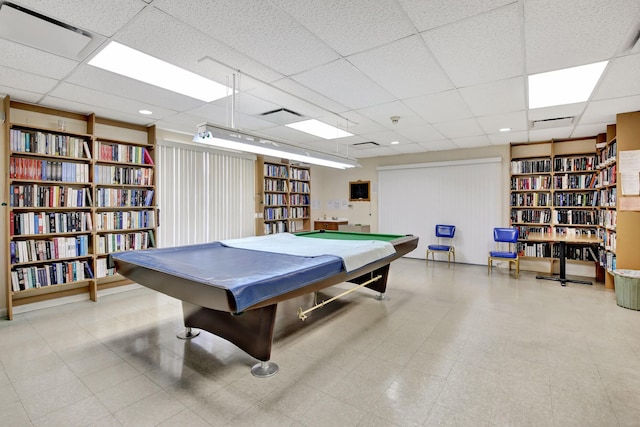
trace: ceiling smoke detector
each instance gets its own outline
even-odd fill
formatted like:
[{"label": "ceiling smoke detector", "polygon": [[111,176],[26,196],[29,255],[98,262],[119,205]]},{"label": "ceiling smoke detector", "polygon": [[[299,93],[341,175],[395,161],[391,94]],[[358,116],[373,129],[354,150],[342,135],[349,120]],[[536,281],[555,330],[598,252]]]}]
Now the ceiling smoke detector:
[{"label": "ceiling smoke detector", "polygon": [[390,119],[393,124],[397,124],[400,118],[399,116],[391,116]]}]

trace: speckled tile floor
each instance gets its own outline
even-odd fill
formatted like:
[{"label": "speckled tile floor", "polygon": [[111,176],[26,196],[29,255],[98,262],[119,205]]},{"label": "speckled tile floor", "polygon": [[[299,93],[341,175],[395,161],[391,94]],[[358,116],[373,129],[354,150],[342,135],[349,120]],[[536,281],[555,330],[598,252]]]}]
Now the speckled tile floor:
[{"label": "speckled tile floor", "polygon": [[[13,321],[0,320],[0,423],[4,426],[418,426],[448,425],[489,426],[640,426],[640,313],[615,306],[615,294],[599,286],[570,285],[564,289],[554,282],[536,280],[534,273],[524,272],[517,281],[501,269],[488,276],[485,266],[456,265],[401,259],[392,264],[388,290],[389,301],[378,302],[368,290],[353,292],[331,308],[313,312],[311,321],[278,335],[271,358],[280,365],[280,372],[268,379],[253,378],[248,369],[256,361],[228,342],[204,332],[187,343],[174,337],[182,328],[180,302],[145,288],[101,297],[98,303],[80,302],[16,315]],[[342,286],[326,291],[336,295]]]}]

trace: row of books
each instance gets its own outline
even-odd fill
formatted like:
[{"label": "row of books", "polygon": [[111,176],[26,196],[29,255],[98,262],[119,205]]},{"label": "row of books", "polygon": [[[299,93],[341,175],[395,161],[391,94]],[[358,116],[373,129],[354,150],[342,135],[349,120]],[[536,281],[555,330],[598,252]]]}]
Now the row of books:
[{"label": "row of books", "polygon": [[61,162],[19,157],[11,157],[10,162],[10,178],[15,179],[50,181],[75,182],[89,182],[89,165],[85,163]]},{"label": "row of books", "polygon": [[[520,256],[537,257],[560,258],[560,247],[559,243],[543,242],[518,242],[516,245],[516,250]],[[581,247],[573,246],[566,246],[565,258],[569,260],[592,261],[597,261],[597,255],[593,248],[586,246]]]},{"label": "row of books", "polygon": [[606,149],[603,149],[598,155],[598,167],[603,167],[616,161],[617,151],[617,142],[613,141],[610,145],[606,145]]},{"label": "row of books", "polygon": [[78,158],[91,158],[91,156],[88,143],[86,139],[65,135],[18,129],[13,128],[10,132],[10,139],[11,151],[18,152],[36,153],[46,155],[71,157]]},{"label": "row of books", "polygon": [[310,216],[310,211],[308,207],[290,207],[289,211],[290,215],[290,218],[299,218],[297,219],[304,218],[309,218]]},{"label": "row of books", "polygon": [[575,157],[558,157],[554,158],[554,171],[557,172],[586,171],[596,170],[595,169],[598,162],[597,156],[595,155],[590,155]]},{"label": "row of books", "polygon": [[616,184],[617,180],[617,165],[614,164],[608,167],[603,168],[599,173],[599,182],[601,186],[610,185]]},{"label": "row of books", "polygon": [[310,175],[309,170],[305,169],[300,169],[293,167],[291,167],[291,179],[298,180],[306,180],[306,181],[310,180]]},{"label": "row of books", "polygon": [[616,207],[616,199],[617,195],[615,187],[612,187],[600,190],[599,194],[600,200],[600,207]]},{"label": "row of books", "polygon": [[599,216],[597,211],[591,210],[587,211],[583,210],[554,210],[553,212],[555,224],[566,225],[598,225],[599,221]]},{"label": "row of books", "polygon": [[306,194],[291,194],[290,197],[290,205],[305,206],[311,205],[310,204],[310,196]]},{"label": "row of books", "polygon": [[598,192],[589,192],[587,193],[554,193],[553,198],[554,206],[561,207],[585,207],[589,206],[594,207],[598,206]]},{"label": "row of books", "polygon": [[535,210],[527,209],[523,210],[517,209],[511,209],[511,221],[514,223],[551,223],[551,209],[539,209]]},{"label": "row of books", "polygon": [[108,268],[107,258],[98,258],[96,261],[96,278],[101,278],[105,277],[112,276],[116,273],[116,269],[114,267]]},{"label": "row of books", "polygon": [[143,147],[109,142],[98,141],[96,146],[97,152],[97,158],[100,160],[152,165],[154,164],[153,160],[147,149]]},{"label": "row of books", "polygon": [[303,193],[310,193],[310,188],[309,183],[305,182],[297,181],[292,181],[291,184],[291,190],[292,192]]},{"label": "row of books", "polygon": [[600,214],[599,223],[600,225],[609,229],[615,229],[617,224],[617,210],[602,210]]},{"label": "row of books", "polygon": [[10,236],[31,235],[60,233],[79,232],[87,232],[93,229],[91,214],[88,212],[32,212],[18,213],[10,211]]},{"label": "row of books", "polygon": [[72,261],[70,262],[57,262],[40,266],[22,267],[14,267],[11,272],[12,291],[17,292],[29,289],[34,289],[48,286],[73,282],[93,278],[93,273],[89,261]]},{"label": "row of books", "polygon": [[273,208],[264,208],[264,220],[280,220],[289,218],[288,211],[288,207],[277,207]]},{"label": "row of books", "polygon": [[148,168],[117,166],[95,165],[94,168],[94,182],[98,184],[117,185],[153,185],[153,168]]},{"label": "row of books", "polygon": [[551,206],[551,200],[550,193],[512,193],[510,199],[510,206],[525,207],[538,207]]},{"label": "row of books", "polygon": [[265,223],[264,226],[264,234],[266,235],[280,233],[289,231],[288,230],[288,226],[287,221],[280,221],[278,222],[273,222]]},{"label": "row of books", "polygon": [[516,250],[520,256],[537,257],[552,257],[552,245],[548,242],[535,243],[525,242],[518,242],[516,245]]},{"label": "row of books", "polygon": [[547,190],[551,188],[551,176],[545,176],[518,177],[511,177],[511,191],[520,190]]},{"label": "row of books", "polygon": [[96,199],[98,207],[126,207],[151,206],[153,201],[154,190],[138,189],[126,189],[104,188],[98,188],[96,191]]},{"label": "row of books", "polygon": [[28,185],[10,185],[10,207],[88,207],[91,205],[90,188],[77,188],[71,187],[32,184]]},{"label": "row of books", "polygon": [[598,185],[598,174],[594,173],[595,174],[576,174],[554,175],[554,189],[583,189],[596,188]]},{"label": "row of books", "polygon": [[536,173],[551,173],[551,159],[535,159],[533,160],[515,160],[511,161],[511,174]]},{"label": "row of books", "polygon": [[608,230],[604,233],[603,238],[603,244],[606,250],[610,251],[615,253],[617,248],[617,232]]},{"label": "row of books", "polygon": [[288,170],[287,166],[270,164],[264,163],[264,176],[284,178],[288,178]]},{"label": "row of books", "polygon": [[282,194],[278,194],[266,193],[264,195],[264,204],[267,206],[281,205],[285,205],[287,204],[287,200],[286,195]]},{"label": "row of books", "polygon": [[151,228],[155,227],[155,211],[150,210],[146,211],[128,211],[106,212],[97,213],[95,219],[96,230],[101,231],[124,230],[128,229]]},{"label": "row of books", "polygon": [[73,237],[58,237],[46,240],[31,240],[10,241],[10,255],[12,264],[51,260],[84,256],[88,255],[89,251],[89,235],[82,235]]},{"label": "row of books", "polygon": [[547,234],[552,232],[551,227],[547,226],[540,226],[542,227],[534,226],[515,226],[514,228],[518,229],[519,235],[519,239],[527,239],[530,233],[542,233]]},{"label": "row of books", "polygon": [[155,240],[152,229],[148,231],[122,234],[117,233],[101,235],[97,237],[97,244],[96,253],[99,254],[132,250],[140,250],[155,247]]},{"label": "row of books", "polygon": [[287,181],[283,179],[264,178],[264,191],[286,192],[288,191],[287,186]]}]

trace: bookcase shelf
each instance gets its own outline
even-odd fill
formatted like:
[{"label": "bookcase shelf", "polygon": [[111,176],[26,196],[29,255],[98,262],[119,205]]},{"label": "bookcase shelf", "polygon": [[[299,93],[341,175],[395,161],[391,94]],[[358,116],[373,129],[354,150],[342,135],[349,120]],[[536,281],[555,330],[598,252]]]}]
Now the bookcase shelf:
[{"label": "bookcase shelf", "polygon": [[256,235],[262,235],[286,232],[309,231],[311,227],[310,214],[310,168],[305,166],[290,164],[284,160],[267,160],[259,155],[256,165],[256,186],[257,190],[256,205]]},{"label": "bookcase shelf", "polygon": [[9,207],[6,224],[6,269],[7,315],[11,320],[15,306],[88,292],[91,300],[96,301],[98,289],[132,283],[106,268],[107,251],[102,252],[100,243],[114,234],[126,236],[114,239],[116,249],[154,246],[157,229],[157,209],[153,201],[155,186],[155,128],[98,118],[93,114],[82,114],[14,101],[7,96],[3,103],[5,118],[3,137],[5,144],[5,168],[7,172],[5,199]]},{"label": "bookcase shelf", "polygon": [[[551,261],[551,269],[554,261],[559,257],[559,245],[548,242],[528,242],[527,237],[530,232],[555,233],[564,233],[570,230],[578,234],[598,234],[599,214],[597,181],[599,176],[594,138],[554,140],[529,143],[511,143],[511,194],[510,199],[511,225],[519,229],[520,233],[519,252],[524,259]],[[596,253],[592,253],[586,248],[571,248],[566,258],[577,260],[584,264],[595,261]]]}]

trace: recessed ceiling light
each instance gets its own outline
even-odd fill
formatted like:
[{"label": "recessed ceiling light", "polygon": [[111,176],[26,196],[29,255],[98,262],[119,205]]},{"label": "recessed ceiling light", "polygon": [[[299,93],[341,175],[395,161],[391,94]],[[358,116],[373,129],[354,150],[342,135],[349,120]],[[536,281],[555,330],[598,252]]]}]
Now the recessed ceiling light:
[{"label": "recessed ceiling light", "polygon": [[228,96],[230,90],[226,86],[136,50],[112,41],[89,62],[90,65],[178,93],[207,102],[213,101]]},{"label": "recessed ceiling light", "polygon": [[143,109],[142,109],[138,111],[140,114],[147,115],[151,115],[153,112],[149,110]]},{"label": "recessed ceiling light", "polygon": [[353,136],[353,134],[314,119],[307,120],[288,124],[286,126],[306,133],[326,139],[335,139],[349,136]]},{"label": "recessed ceiling light", "polygon": [[529,100],[529,108],[533,109],[538,108],[583,102],[587,101],[601,76],[609,61],[603,61],[601,62],[544,73],[536,74],[528,76]]},{"label": "recessed ceiling light", "polygon": [[499,131],[502,132],[507,132],[511,131],[511,128],[507,127],[503,128],[500,128]]},{"label": "recessed ceiling light", "polygon": [[391,145],[397,145],[401,142],[397,141],[393,141],[392,140]]}]

